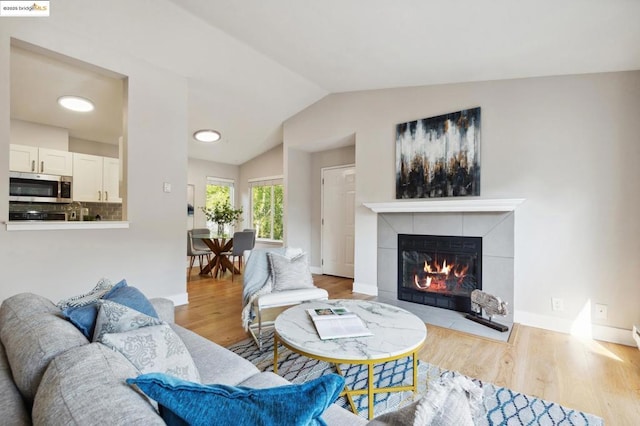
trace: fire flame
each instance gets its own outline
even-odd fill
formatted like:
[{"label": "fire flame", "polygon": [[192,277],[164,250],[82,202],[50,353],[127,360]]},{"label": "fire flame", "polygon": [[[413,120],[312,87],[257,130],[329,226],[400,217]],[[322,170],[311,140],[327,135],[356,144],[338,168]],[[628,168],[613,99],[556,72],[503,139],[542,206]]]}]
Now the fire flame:
[{"label": "fire flame", "polygon": [[[455,264],[448,265],[446,259],[443,262],[442,266],[441,266],[434,262],[435,269],[431,267],[431,265],[425,260],[424,267],[424,271],[428,273],[435,274],[440,274],[449,275],[452,269],[454,268]],[[465,267],[464,272],[468,271],[468,266]]]},{"label": "fire flame", "polygon": [[420,281],[417,274],[415,275],[414,276],[414,283],[418,288],[425,289],[430,287],[432,279],[432,277],[428,276],[426,278],[423,283],[420,283],[421,279]]},{"label": "fire flame", "polygon": [[451,278],[451,275],[456,278],[457,283],[461,284],[469,269],[469,265],[462,265],[458,266],[454,263],[448,264],[445,258],[440,266],[437,262],[433,262],[433,265],[426,261],[425,260],[423,270],[425,274],[414,274],[414,284],[419,290],[440,291],[447,291],[447,280]]},{"label": "fire flame", "polygon": [[461,270],[455,271],[454,270],[454,274],[457,278],[461,279],[465,277],[467,272],[469,269],[469,265],[465,265]]}]

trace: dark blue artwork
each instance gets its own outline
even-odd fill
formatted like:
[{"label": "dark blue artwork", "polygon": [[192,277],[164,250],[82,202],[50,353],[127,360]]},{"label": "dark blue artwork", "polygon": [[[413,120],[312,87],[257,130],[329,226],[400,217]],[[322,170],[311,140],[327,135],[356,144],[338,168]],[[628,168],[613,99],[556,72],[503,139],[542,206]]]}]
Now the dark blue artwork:
[{"label": "dark blue artwork", "polygon": [[396,128],[396,199],[453,197],[464,196],[480,196],[480,154],[481,108],[475,108],[424,119],[398,124]]}]

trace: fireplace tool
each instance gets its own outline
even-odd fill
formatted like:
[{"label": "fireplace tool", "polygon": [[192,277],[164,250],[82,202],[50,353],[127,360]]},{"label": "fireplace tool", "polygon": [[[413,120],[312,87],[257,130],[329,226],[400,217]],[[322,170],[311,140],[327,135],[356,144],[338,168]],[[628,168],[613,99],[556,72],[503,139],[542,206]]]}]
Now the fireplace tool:
[{"label": "fireplace tool", "polygon": [[[476,289],[471,292],[471,305],[472,313],[466,315],[466,318],[501,332],[506,332],[509,328],[502,324],[491,321],[493,317],[495,315],[505,316],[508,312],[506,304],[498,297],[491,295],[480,290]],[[485,313],[489,316],[489,320],[485,318],[482,313],[483,308]]]}]

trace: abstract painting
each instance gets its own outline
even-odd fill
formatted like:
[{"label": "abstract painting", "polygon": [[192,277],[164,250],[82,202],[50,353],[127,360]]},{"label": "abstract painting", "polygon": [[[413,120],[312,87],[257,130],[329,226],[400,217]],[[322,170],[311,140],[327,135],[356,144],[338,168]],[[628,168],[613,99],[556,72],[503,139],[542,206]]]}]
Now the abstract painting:
[{"label": "abstract painting", "polygon": [[480,154],[481,108],[475,108],[399,124],[396,127],[396,199],[480,196]]}]

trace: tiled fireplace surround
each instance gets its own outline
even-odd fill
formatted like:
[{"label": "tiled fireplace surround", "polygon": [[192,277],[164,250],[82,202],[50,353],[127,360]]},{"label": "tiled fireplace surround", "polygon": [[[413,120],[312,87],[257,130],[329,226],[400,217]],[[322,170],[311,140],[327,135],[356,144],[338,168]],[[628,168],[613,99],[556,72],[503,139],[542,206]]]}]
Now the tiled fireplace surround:
[{"label": "tiled fireplace surround", "polygon": [[[505,341],[509,333],[501,333],[465,319],[463,314],[452,311],[397,300],[397,244],[398,234],[469,236],[482,237],[483,246],[482,265],[482,280],[483,290],[499,297],[506,301],[510,312],[507,316],[494,318],[498,322],[511,326],[513,322],[514,274],[514,208],[522,200],[512,200],[516,203],[506,208],[498,207],[509,211],[448,211],[447,205],[458,204],[439,201],[432,202],[431,207],[439,203],[443,208],[427,209],[436,211],[421,211],[407,212],[410,208],[401,202],[385,204],[386,206],[395,204],[403,207],[400,212],[388,212],[389,208],[378,210],[378,239],[377,256],[378,300],[403,307],[419,316],[429,323],[498,339]],[[429,205],[428,201],[414,204],[418,206],[417,210],[426,210],[419,205]],[[475,207],[451,208],[451,210],[473,210]],[[376,206],[364,204],[375,211]]]}]

